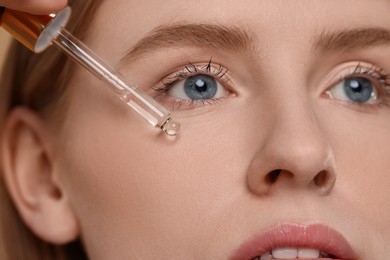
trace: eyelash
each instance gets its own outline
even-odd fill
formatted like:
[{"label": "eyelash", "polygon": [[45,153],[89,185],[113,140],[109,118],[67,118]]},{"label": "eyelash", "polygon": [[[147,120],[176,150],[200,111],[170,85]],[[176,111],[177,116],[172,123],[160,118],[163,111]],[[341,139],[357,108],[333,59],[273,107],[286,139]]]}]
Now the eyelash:
[{"label": "eyelash", "polygon": [[[208,63],[204,65],[198,65],[188,61],[188,64],[180,70],[172,75],[161,81],[161,86],[153,88],[158,94],[155,98],[165,95],[175,84],[192,76],[200,74],[211,76],[217,80],[222,81],[222,85],[225,87],[229,84],[230,79],[228,75],[228,70],[220,64],[213,64],[212,59],[210,59]],[[182,99],[172,98],[171,105],[173,111],[184,109],[192,109],[205,106],[206,105],[212,105],[219,102],[224,98],[218,98],[203,100],[186,100]]]},{"label": "eyelash", "polygon": [[[379,102],[372,104],[349,102],[358,109],[367,108],[376,108],[382,105],[390,106],[390,74],[383,73],[384,69],[375,65],[367,66],[363,66],[360,62],[352,71],[350,70],[342,74],[336,83],[331,85],[333,86],[345,80],[356,77],[363,77],[370,81],[378,92],[378,98]],[[224,86],[228,84],[230,80],[228,76],[228,69],[224,68],[221,64],[213,64],[211,58],[208,63],[204,65],[197,65],[190,62],[180,70],[172,75],[161,81],[162,86],[153,88],[158,94],[155,98],[166,95],[169,90],[177,83],[194,75],[201,74],[208,75],[225,83]],[[188,100],[173,98],[170,101],[173,111],[183,109],[192,109],[202,107],[206,105],[212,105],[221,101],[224,98],[219,98],[204,100]]]},{"label": "eyelash", "polygon": [[[332,87],[341,82],[348,79],[356,77],[359,78],[364,78],[370,81],[378,92],[379,96],[379,102],[374,104],[360,103],[350,103],[353,105],[359,107],[364,107],[373,108],[377,107],[381,105],[386,105],[390,106],[390,102],[385,102],[390,99],[390,74],[383,73],[384,69],[375,65],[368,66],[364,66],[360,63],[351,71],[345,72],[339,79],[336,84],[332,84]],[[384,98],[386,100],[383,102],[381,102],[381,98]]]}]

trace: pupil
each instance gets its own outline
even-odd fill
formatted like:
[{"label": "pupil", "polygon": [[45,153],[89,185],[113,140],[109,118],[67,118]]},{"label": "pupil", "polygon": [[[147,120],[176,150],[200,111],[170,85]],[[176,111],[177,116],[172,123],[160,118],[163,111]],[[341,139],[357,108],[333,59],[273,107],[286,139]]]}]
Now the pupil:
[{"label": "pupil", "polygon": [[355,80],[354,80],[350,82],[350,85],[353,91],[358,92],[362,91],[362,88],[359,82]]},{"label": "pupil", "polygon": [[354,102],[360,103],[364,103],[368,101],[369,101],[372,96],[373,92],[373,88],[371,82],[368,80],[364,78],[350,78],[352,79],[347,79],[344,83],[344,89],[345,93],[350,100]]},{"label": "pupil", "polygon": [[200,80],[197,80],[195,84],[196,86],[196,90],[200,92],[203,92],[207,90],[207,85],[202,79],[198,79]]}]

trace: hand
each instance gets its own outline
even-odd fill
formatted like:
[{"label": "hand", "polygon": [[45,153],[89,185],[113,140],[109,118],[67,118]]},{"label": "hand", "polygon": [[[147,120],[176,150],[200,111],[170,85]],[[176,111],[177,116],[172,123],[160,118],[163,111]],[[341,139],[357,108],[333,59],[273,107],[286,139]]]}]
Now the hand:
[{"label": "hand", "polygon": [[48,14],[59,11],[65,7],[67,3],[67,0],[0,0],[0,6],[3,6],[10,9],[18,10],[34,14]]}]

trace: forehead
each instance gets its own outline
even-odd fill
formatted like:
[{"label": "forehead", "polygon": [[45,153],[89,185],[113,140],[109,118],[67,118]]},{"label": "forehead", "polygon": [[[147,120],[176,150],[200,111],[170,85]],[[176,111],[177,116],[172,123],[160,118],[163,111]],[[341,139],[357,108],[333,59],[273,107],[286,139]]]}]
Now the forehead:
[{"label": "forehead", "polygon": [[[137,1],[120,0],[112,1],[105,0],[100,7],[90,28],[88,44],[105,55],[114,62],[118,62],[125,51],[158,27],[173,24],[192,23],[215,24],[240,27],[247,29],[257,36],[255,40],[263,46],[288,43],[289,46],[301,46],[303,41],[311,39],[315,35],[325,31],[338,31],[358,27],[390,27],[390,0],[247,0],[243,1],[231,0],[217,0],[209,1],[203,0],[181,1],[173,0],[163,1],[159,0]],[[107,43],[111,47],[107,50]]]}]

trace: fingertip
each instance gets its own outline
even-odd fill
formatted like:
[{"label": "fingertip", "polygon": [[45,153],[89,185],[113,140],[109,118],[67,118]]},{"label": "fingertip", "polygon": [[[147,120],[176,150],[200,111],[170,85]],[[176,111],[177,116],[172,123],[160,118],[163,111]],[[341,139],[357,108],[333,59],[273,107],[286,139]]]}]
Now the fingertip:
[{"label": "fingertip", "polygon": [[42,15],[46,14],[55,13],[61,10],[66,7],[68,1],[66,0],[54,0],[56,1],[50,0],[44,0],[38,1],[36,0],[31,2],[31,13],[38,14],[42,14]]},{"label": "fingertip", "polygon": [[68,3],[68,1],[66,0],[54,0],[56,1],[50,0],[44,0],[47,2],[47,6],[48,6],[50,10],[49,11],[48,9],[49,13],[57,12],[65,8]]},{"label": "fingertip", "polygon": [[57,12],[64,8],[67,4],[68,0],[28,0],[30,1],[22,0],[24,1],[18,0],[12,0],[10,1],[3,1],[4,3],[3,5],[7,8],[8,8],[25,12],[33,14],[41,15],[45,15]]}]

